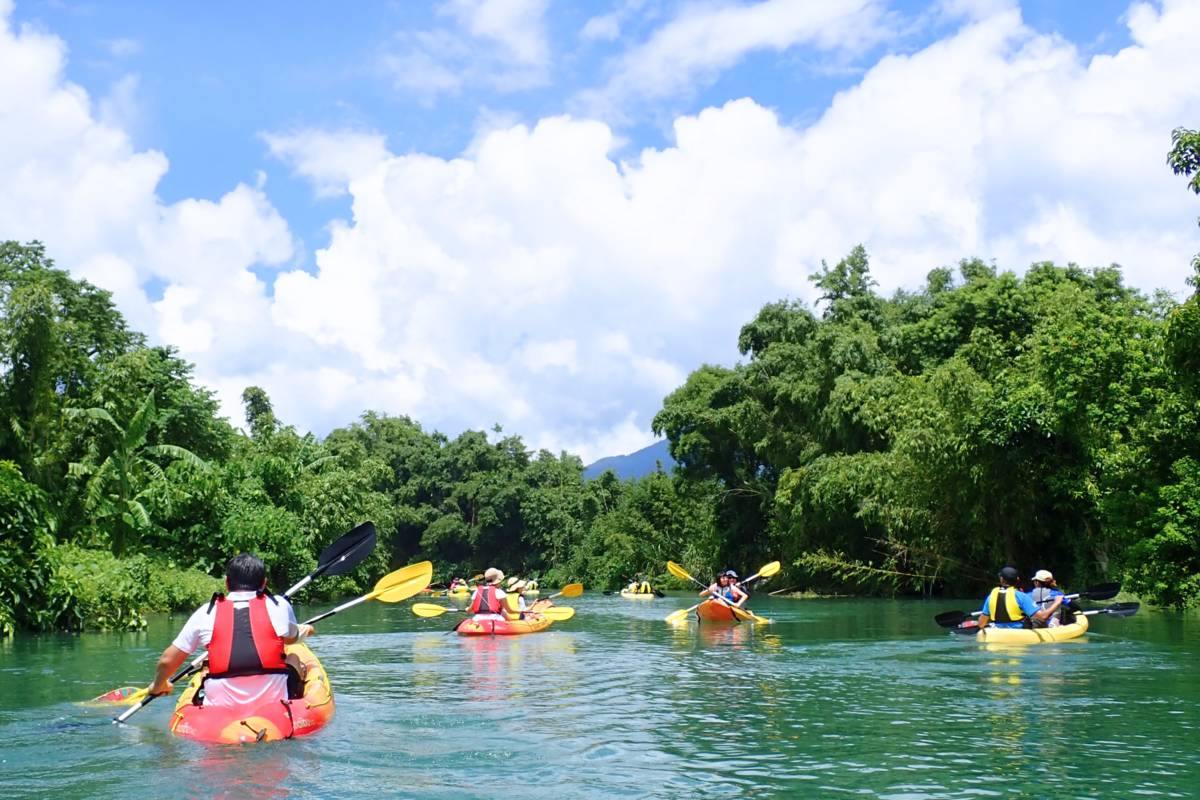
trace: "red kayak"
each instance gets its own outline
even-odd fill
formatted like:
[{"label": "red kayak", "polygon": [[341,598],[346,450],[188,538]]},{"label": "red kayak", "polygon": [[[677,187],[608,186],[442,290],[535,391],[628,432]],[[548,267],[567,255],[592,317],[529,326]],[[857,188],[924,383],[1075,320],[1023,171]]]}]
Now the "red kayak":
[{"label": "red kayak", "polygon": [[286,652],[298,654],[307,667],[303,697],[284,703],[276,701],[249,708],[196,706],[191,702],[207,671],[202,671],[195,676],[178,701],[170,721],[170,729],[175,735],[199,741],[214,743],[251,743],[309,735],[319,730],[332,718],[335,708],[332,693],[325,670],[317,658],[303,643],[286,646]]},{"label": "red kayak", "polygon": [[732,606],[724,602],[710,599],[699,605],[696,610],[697,617],[702,621],[719,622],[743,622],[770,623],[769,619],[760,617],[745,609]]}]

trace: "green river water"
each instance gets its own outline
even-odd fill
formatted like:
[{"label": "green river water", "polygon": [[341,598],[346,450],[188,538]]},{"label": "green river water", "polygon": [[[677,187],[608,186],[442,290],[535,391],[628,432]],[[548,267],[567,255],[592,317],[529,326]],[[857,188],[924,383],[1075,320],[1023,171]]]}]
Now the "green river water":
[{"label": "green river water", "polygon": [[572,602],[577,617],[536,635],[471,640],[444,634],[455,618],[417,619],[407,605],[366,604],[326,621],[310,642],[330,673],[338,709],[329,727],[309,738],[260,745],[206,746],[175,738],[165,729],[173,703],[159,699],[124,726],[110,725],[108,711],[75,704],[117,685],[147,683],[157,656],[184,618],[156,618],[145,633],[24,636],[0,643],[0,797],[573,798],[798,797],[937,798],[1035,797],[1058,798],[1197,797],[1200,788],[1200,616],[1144,611],[1128,619],[1094,617],[1091,631],[1081,640],[1027,647],[988,647],[953,637],[933,624],[933,614],[973,602],[754,599],[751,607],[775,620],[770,627],[706,623],[670,627],[661,617],[695,601],[683,596],[641,602],[589,594]]}]

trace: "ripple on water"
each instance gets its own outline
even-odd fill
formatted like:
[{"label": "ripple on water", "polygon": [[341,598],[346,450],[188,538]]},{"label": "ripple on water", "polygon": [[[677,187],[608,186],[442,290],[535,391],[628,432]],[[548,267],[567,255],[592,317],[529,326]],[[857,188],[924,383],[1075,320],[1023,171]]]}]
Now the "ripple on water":
[{"label": "ripple on water", "polygon": [[[160,624],[142,637],[48,638],[0,646],[0,782],[4,796],[107,797],[209,796],[463,798],[498,794],[534,798],[677,798],[697,795],[769,797],[981,798],[1018,795],[1055,797],[1184,797],[1200,782],[1193,735],[1199,723],[1198,639],[1166,618],[1159,634],[1152,617],[1052,646],[992,649],[948,636],[928,621],[940,609],[914,602],[756,600],[776,625],[664,625],[664,614],[695,602],[688,596],[638,604],[616,598],[584,597],[575,620],[532,637],[467,639],[445,633],[452,619],[417,620],[398,607],[368,607],[333,619],[311,642],[330,672],[339,707],[332,725],[316,737],[270,747],[209,748],[167,735],[168,703],[155,703],[123,729],[110,726],[106,715],[63,702],[147,677],[157,650],[181,620]],[[13,677],[31,690],[12,700]]]}]

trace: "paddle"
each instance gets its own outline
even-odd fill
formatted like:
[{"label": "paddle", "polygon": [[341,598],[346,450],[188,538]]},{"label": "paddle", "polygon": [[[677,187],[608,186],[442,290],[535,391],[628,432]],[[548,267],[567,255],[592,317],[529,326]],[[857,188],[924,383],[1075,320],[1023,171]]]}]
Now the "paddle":
[{"label": "paddle", "polygon": [[[377,532],[373,523],[368,521],[361,524],[328,545],[319,555],[317,567],[285,592],[282,596],[289,598],[298,592],[315,578],[325,574],[333,576],[344,574],[357,567],[375,549]],[[148,687],[128,691],[132,687],[121,687],[101,695],[88,702],[116,702],[125,704],[139,702],[148,696]],[[203,662],[206,654],[202,652],[189,664],[180,668],[170,680],[174,683]]]},{"label": "paddle", "polygon": [[709,588],[707,584],[703,583],[694,577],[678,564],[672,561],[668,561],[667,564],[668,571],[673,575],[684,580],[689,580],[706,589]]},{"label": "paddle", "polygon": [[[1079,598],[1097,600],[1106,600],[1116,596],[1120,590],[1120,583],[1104,583],[1073,594],[1066,594],[1063,598],[1064,602]],[[968,612],[955,610],[940,613],[934,617],[935,623],[942,627],[953,628],[972,617],[980,615],[980,611]],[[1041,602],[1041,604],[1053,602],[1053,598]]]},{"label": "paddle", "polygon": [[[412,606],[413,613],[419,617],[428,618],[437,617],[449,612],[468,613],[463,610],[429,603],[417,603]],[[563,621],[571,619],[575,614],[575,609],[570,607],[554,606],[535,612],[525,612],[534,613],[554,621]]]},{"label": "paddle", "polygon": [[582,595],[584,588],[583,583],[573,583],[565,586],[559,591],[546,598],[541,598],[542,602],[559,597],[573,598]]},{"label": "paddle", "polygon": [[[738,585],[763,577],[769,577],[779,572],[781,568],[780,561],[773,561],[764,566],[756,573],[747,578],[743,581],[739,581]],[[665,619],[668,623],[674,624],[685,620],[688,614],[697,608],[710,598],[706,599],[688,608],[675,611],[668,615]],[[677,577],[690,579],[696,582],[700,583],[675,562],[668,561],[668,570]],[[757,621],[770,622],[764,618],[759,617],[744,609],[739,609]],[[708,587],[701,584],[706,590]]]}]

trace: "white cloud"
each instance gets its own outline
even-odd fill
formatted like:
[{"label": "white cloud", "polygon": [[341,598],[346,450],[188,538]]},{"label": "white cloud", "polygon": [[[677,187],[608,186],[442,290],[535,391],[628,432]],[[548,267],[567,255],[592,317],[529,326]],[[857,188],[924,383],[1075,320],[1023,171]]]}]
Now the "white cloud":
[{"label": "white cloud", "polygon": [[571,374],[579,373],[578,354],[578,343],[572,339],[560,339],[553,341],[531,342],[525,345],[521,353],[521,361],[530,371],[539,372],[547,369],[560,368]]},{"label": "white cloud", "polygon": [[[223,372],[262,357],[260,342],[271,337],[261,324],[270,317],[265,285],[255,277],[250,268],[277,265],[291,258],[292,244],[287,226],[260,189],[238,184],[219,200],[188,199],[166,205],[155,193],[168,161],[161,152],[135,150],[127,132],[136,77],[121,79],[110,97],[95,105],[85,91],[65,79],[66,48],[60,39],[31,28],[14,31],[9,24],[10,5],[0,1],[0,183],[0,238],[41,239],[59,264],[111,291],[132,324],[158,341],[177,345],[186,357],[196,360],[200,379],[215,380]],[[151,281],[165,286],[162,299],[153,303],[145,288]]]},{"label": "white cloud", "polygon": [[123,58],[139,54],[142,49],[140,42],[134,39],[128,38],[116,38],[114,39],[106,40],[104,44],[110,55],[116,58]]},{"label": "white cloud", "polygon": [[[653,33],[649,40],[617,57],[609,81],[602,89],[584,92],[579,99],[582,108],[605,115],[619,114],[622,107],[631,100],[662,98],[690,91],[697,84],[707,82],[755,51],[782,51],[803,44],[825,51],[856,51],[883,38],[881,0],[827,0],[823,2],[797,2],[793,0],[767,0],[747,4],[685,5],[679,15]],[[597,30],[603,31],[606,24],[597,21]]]},{"label": "white cloud", "polygon": [[[135,150],[118,123],[100,120],[85,92],[64,80],[62,42],[37,32],[0,30],[0,226],[0,236],[45,239],[60,262],[114,290],[122,307],[157,339],[179,345],[239,422],[241,389],[252,382],[268,389],[282,418],[321,433],[369,409],[406,414],[449,433],[500,423],[535,446],[577,451],[586,459],[636,450],[653,440],[648,426],[663,397],[700,363],[732,361],[737,331],[761,306],[788,293],[812,300],[807,274],[863,241],[882,289],[919,285],[928,270],[974,255],[1017,269],[1046,258],[1092,265],[1120,261],[1136,285],[1183,290],[1190,257],[1200,246],[1191,196],[1163,164],[1172,127],[1200,117],[1200,83],[1179,79],[1200,72],[1190,33],[1200,28],[1200,5],[1168,1],[1161,10],[1139,4],[1128,15],[1133,44],[1119,53],[1087,59],[1063,39],[1035,34],[1009,6],[969,13],[961,30],[915,53],[883,58],[809,126],[792,126],[749,98],[675,120],[673,142],[616,162],[617,137],[606,123],[560,115],[531,126],[492,123],[459,158],[391,154],[378,134],[302,132],[264,136],[269,148],[322,191],[349,193],[352,217],[336,222],[312,269],[265,272],[293,259],[292,235],[260,186],[233,186],[223,197],[164,204],[154,192],[168,165],[162,153]],[[143,288],[151,280],[167,284],[161,300],[150,301]],[[743,44],[757,40],[734,26],[732,36]]]},{"label": "white cloud", "polygon": [[620,36],[620,23],[616,14],[612,13],[589,18],[581,30],[580,35],[585,40],[613,41]]},{"label": "white cloud", "polygon": [[312,181],[318,196],[335,196],[344,194],[350,181],[372,170],[387,157],[385,137],[377,133],[347,130],[327,131],[309,129],[286,134],[261,134],[271,155],[290,164],[297,174]]},{"label": "white cloud", "polygon": [[444,12],[454,17],[462,28],[477,38],[493,41],[505,50],[513,60],[521,64],[541,65],[547,60],[549,50],[543,18],[549,0],[449,0],[444,7]]},{"label": "white cloud", "polygon": [[452,23],[445,27],[399,34],[397,48],[382,56],[381,65],[392,77],[397,88],[412,92],[429,103],[440,94],[456,93],[466,87],[482,87],[504,92],[516,91],[544,85],[549,81],[550,49],[544,16],[548,5],[547,0],[448,0],[438,7],[439,15]]}]

